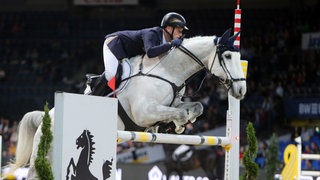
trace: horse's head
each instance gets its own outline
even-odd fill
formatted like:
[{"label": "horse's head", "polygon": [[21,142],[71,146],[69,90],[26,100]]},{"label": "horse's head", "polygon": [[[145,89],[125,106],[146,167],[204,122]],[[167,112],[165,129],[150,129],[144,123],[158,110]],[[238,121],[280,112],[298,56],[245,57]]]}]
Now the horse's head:
[{"label": "horse's head", "polygon": [[228,90],[229,94],[238,99],[243,99],[245,95],[246,91],[246,80],[243,73],[241,64],[240,55],[240,50],[234,44],[234,42],[239,33],[236,34],[230,37],[231,29],[228,29],[221,37],[217,37],[213,40],[216,47],[216,52],[214,58],[208,61],[208,66],[211,73],[218,77]]},{"label": "horse's head", "polygon": [[84,130],[82,134],[78,137],[76,141],[77,149],[80,147],[83,148],[83,147],[87,147],[92,148],[92,146],[94,143],[92,140],[93,136],[92,136],[90,131],[88,130]]},{"label": "horse's head", "polygon": [[76,141],[77,149],[82,148],[86,146],[87,146],[88,142],[87,141],[86,135],[87,137],[86,132],[86,130],[84,130],[82,134],[78,137]]},{"label": "horse's head", "polygon": [[[95,147],[94,149],[93,144],[95,144],[92,139],[93,137],[93,136],[89,130],[84,130],[82,134],[78,137],[76,141],[77,149],[80,147],[83,148],[82,151],[82,153],[88,153],[86,157],[87,157],[87,164],[91,164],[92,160],[92,154],[94,154]],[[84,151],[84,149],[87,149],[87,151]]]}]

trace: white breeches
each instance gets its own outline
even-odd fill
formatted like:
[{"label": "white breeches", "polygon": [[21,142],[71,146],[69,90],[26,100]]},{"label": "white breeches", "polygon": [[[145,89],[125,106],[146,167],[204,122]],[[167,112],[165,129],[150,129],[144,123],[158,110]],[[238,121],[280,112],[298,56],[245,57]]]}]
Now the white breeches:
[{"label": "white breeches", "polygon": [[105,70],[105,76],[108,81],[112,79],[116,74],[116,73],[118,66],[118,60],[110,50],[108,46],[108,44],[110,41],[110,39],[108,38],[104,41],[103,50],[103,55]]}]

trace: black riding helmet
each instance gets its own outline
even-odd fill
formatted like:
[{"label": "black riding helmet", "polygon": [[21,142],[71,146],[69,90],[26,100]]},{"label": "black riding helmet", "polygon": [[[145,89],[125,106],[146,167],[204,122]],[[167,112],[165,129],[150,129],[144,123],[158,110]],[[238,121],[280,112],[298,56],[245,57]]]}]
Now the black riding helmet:
[{"label": "black riding helmet", "polygon": [[161,27],[164,28],[168,26],[177,27],[181,27],[186,30],[189,30],[187,26],[186,27],[186,22],[185,18],[181,15],[175,12],[172,12],[165,14],[161,22]]},{"label": "black riding helmet", "polygon": [[[161,22],[161,29],[162,27],[165,31],[165,32],[169,34],[172,40],[173,40],[173,34],[174,30],[176,27],[180,27],[186,30],[189,30],[186,25],[186,21],[184,17],[181,15],[175,12],[171,12],[164,15],[164,16]],[[165,28],[168,26],[172,26],[173,28],[171,33],[169,33]]]}]

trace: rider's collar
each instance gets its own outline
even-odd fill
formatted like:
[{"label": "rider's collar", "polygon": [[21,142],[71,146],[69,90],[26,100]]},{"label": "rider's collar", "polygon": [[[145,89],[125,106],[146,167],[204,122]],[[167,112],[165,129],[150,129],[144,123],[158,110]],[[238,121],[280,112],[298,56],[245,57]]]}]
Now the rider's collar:
[{"label": "rider's collar", "polygon": [[166,44],[167,42],[165,38],[164,33],[162,33],[162,44]]}]

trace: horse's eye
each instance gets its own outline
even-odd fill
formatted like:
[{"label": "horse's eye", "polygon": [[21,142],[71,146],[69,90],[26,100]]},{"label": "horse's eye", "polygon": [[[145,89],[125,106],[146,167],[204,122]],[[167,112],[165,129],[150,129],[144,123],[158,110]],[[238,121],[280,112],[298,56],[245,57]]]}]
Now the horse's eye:
[{"label": "horse's eye", "polygon": [[231,59],[231,54],[226,54],[225,57],[227,59]]}]

